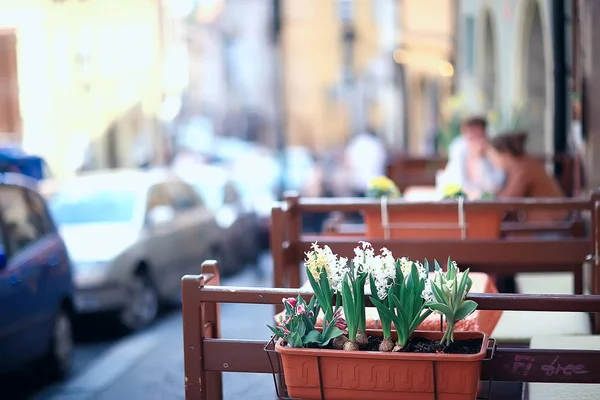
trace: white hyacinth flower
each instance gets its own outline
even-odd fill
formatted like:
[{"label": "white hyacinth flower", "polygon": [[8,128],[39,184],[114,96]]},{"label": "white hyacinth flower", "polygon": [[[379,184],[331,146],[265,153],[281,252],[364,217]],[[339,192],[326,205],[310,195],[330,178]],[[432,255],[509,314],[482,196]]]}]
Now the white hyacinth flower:
[{"label": "white hyacinth flower", "polygon": [[355,269],[355,274],[360,273],[369,273],[374,257],[375,257],[374,250],[371,244],[365,241],[360,241],[358,246],[354,249],[355,256],[352,261]]},{"label": "white hyacinth flower", "polygon": [[336,293],[341,293],[342,289],[342,285],[345,277],[349,271],[348,259],[344,257],[340,257],[340,258],[330,265],[330,268],[328,278],[330,286]]},{"label": "white hyacinth flower", "polygon": [[405,278],[411,274],[412,263],[413,263],[411,260],[406,257],[403,257],[399,259],[399,260],[401,271]]},{"label": "white hyacinth flower", "polygon": [[421,296],[425,301],[429,302],[434,301],[434,298],[431,286],[431,282],[429,279],[425,280],[425,286]]},{"label": "white hyacinth flower", "polygon": [[384,300],[387,297],[389,289],[393,283],[396,275],[395,262],[393,255],[388,249],[384,248],[381,251],[381,255],[374,257],[369,270],[375,284],[377,291],[377,296],[380,300]]}]

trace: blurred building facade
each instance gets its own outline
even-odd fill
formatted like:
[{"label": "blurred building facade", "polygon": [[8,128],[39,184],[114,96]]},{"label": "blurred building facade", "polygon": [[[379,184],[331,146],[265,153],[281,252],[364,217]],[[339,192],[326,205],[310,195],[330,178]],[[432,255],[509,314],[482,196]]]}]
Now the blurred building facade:
[{"label": "blurred building facade", "polygon": [[394,59],[398,64],[397,78],[403,91],[405,124],[404,149],[411,154],[431,154],[437,152],[436,139],[441,123],[440,117],[442,104],[446,102],[451,94],[454,82],[454,63],[457,0],[403,0],[398,10],[400,25],[398,31],[398,47],[394,54]]},{"label": "blurred building facade", "polygon": [[272,15],[271,2],[263,0],[212,0],[197,2],[195,9],[189,17],[190,85],[189,89],[190,113],[209,118],[214,124],[216,133],[269,143],[273,132],[274,108],[273,92],[273,45],[270,31]]},{"label": "blurred building facade", "polygon": [[549,154],[553,152],[553,139],[552,118],[554,91],[552,45],[552,9],[550,1],[540,0],[460,0],[458,8],[457,73],[458,90],[465,99],[465,111],[471,113],[486,113],[491,110],[496,119],[496,131],[513,127],[530,130],[530,150]]},{"label": "blurred building facade", "polygon": [[392,0],[311,0],[300,2],[285,0],[284,4],[282,50],[282,63],[288,140],[290,144],[320,149],[343,145],[351,136],[367,126],[371,126],[378,130],[389,144],[394,144],[401,130],[398,91],[394,83],[394,70],[393,53],[396,46],[396,2]]},{"label": "blurred building facade", "polygon": [[450,93],[453,71],[452,63],[454,40],[454,0],[448,0],[308,0],[300,2],[286,0],[284,17],[283,56],[287,114],[287,130],[291,144],[320,148],[343,144],[352,134],[368,125],[378,130],[392,148],[417,153],[428,152],[427,138],[433,138],[437,129],[440,104]]},{"label": "blurred building facade", "polygon": [[142,0],[94,0],[84,1],[0,0],[0,24],[2,35],[2,66],[4,95],[3,102],[8,104],[9,116],[4,118],[2,130],[14,131],[25,150],[46,157],[51,167],[59,175],[71,172],[86,162],[92,167],[111,167],[135,165],[142,156],[141,146],[150,149],[146,153],[155,151],[153,143],[158,131],[156,119],[163,94],[160,10],[158,2]]},{"label": "blurred building facade", "polygon": [[600,2],[592,0],[573,0],[574,6],[574,31],[575,41],[574,58],[580,60],[574,63],[575,79],[575,91],[582,95],[583,111],[582,121],[583,125],[583,159],[587,174],[586,185],[588,189],[595,190],[600,187],[600,137],[600,114],[598,110],[600,106],[600,100],[596,94],[600,89],[600,72],[597,67],[600,62]]}]

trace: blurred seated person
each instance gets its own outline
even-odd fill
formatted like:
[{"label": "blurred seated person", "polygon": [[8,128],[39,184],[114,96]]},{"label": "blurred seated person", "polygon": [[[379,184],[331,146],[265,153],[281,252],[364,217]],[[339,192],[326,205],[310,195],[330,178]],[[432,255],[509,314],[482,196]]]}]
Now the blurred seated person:
[{"label": "blurred seated person", "polygon": [[[503,188],[496,192],[496,198],[502,199],[517,198],[561,198],[566,197],[557,180],[548,174],[542,161],[526,153],[527,133],[523,132],[510,132],[498,135],[491,140],[488,150],[488,155],[491,161],[506,174],[506,182]],[[519,219],[521,220],[547,222],[563,220],[569,215],[563,211],[539,211],[530,213],[525,217]]]},{"label": "blurred seated person", "polygon": [[487,134],[487,120],[482,117],[472,117],[464,121],[461,127],[461,134],[450,143],[447,165],[444,174],[446,183],[459,185],[469,198],[478,198],[483,193],[495,193],[502,187],[505,177],[502,169],[497,168],[487,157],[486,150],[488,141]]},{"label": "blurred seated person", "polygon": [[365,197],[367,188],[371,179],[380,176],[385,175],[385,171],[387,158],[387,152],[384,143],[373,129],[367,128],[352,138],[345,149],[344,160],[349,170],[350,186],[354,196],[359,197]]}]

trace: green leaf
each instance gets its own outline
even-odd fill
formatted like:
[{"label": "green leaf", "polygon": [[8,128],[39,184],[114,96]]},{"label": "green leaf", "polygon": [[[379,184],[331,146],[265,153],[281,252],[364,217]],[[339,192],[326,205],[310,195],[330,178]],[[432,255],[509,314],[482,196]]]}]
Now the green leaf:
[{"label": "green leaf", "polygon": [[454,317],[455,317],[454,321],[456,322],[461,320],[465,318],[475,311],[479,305],[475,302],[470,300],[467,300],[462,302],[456,313]]},{"label": "green leaf", "polygon": [[295,312],[294,307],[293,307],[286,301],[284,301],[284,304],[286,315],[290,315],[291,316],[295,315]]},{"label": "green leaf", "polygon": [[391,299],[393,304],[397,311],[397,318],[400,326],[395,324],[399,339],[400,343],[405,343],[408,338],[408,331],[409,325],[408,327],[409,322],[408,317],[405,312],[402,305],[399,300],[396,296],[392,295]]},{"label": "green leaf", "polygon": [[331,294],[331,289],[330,287],[328,278],[326,273],[321,273],[320,278],[320,287],[322,288],[323,292],[324,295],[327,296],[330,294]]},{"label": "green leaf", "polygon": [[266,326],[278,337],[283,338],[285,335],[283,329],[280,327],[275,327],[268,325]]},{"label": "green leaf", "polygon": [[413,318],[415,310],[414,311],[415,303],[415,297],[411,295],[409,295],[404,303],[407,316],[407,322],[410,322]]},{"label": "green leaf", "polygon": [[419,278],[419,273],[416,264],[413,262],[411,266],[411,279],[413,286],[415,286],[416,287],[419,283],[420,279]]},{"label": "green leaf", "polygon": [[463,293],[465,293],[466,286],[469,279],[468,274],[469,276],[469,269],[468,269],[464,271],[459,284],[458,287],[454,300],[456,304],[460,303],[461,300],[462,302],[462,297]]},{"label": "green leaf", "polygon": [[297,324],[296,329],[294,329],[294,331],[299,333],[302,336],[307,332],[305,323],[304,322],[302,318],[298,318],[297,321],[298,321]]},{"label": "green leaf", "polygon": [[370,286],[371,295],[378,298],[378,299],[383,300],[381,299],[380,299],[378,294],[377,289],[374,278],[371,276],[369,276],[369,280]]},{"label": "green leaf", "polygon": [[397,315],[377,299],[371,296],[371,300],[373,304],[377,309],[381,317],[382,313],[387,319],[393,323],[397,331],[402,332],[402,326],[403,328],[402,322]]},{"label": "green leaf", "polygon": [[366,273],[356,280],[353,291],[355,300],[355,305],[356,313],[359,322],[357,328],[361,331],[366,331],[366,313],[364,301],[364,297],[365,287],[367,277]]},{"label": "green leaf", "polygon": [[431,310],[427,308],[423,305],[422,309],[419,313],[415,314],[415,317],[411,324],[409,332],[409,335],[413,335],[412,334],[419,326],[432,312]]},{"label": "green leaf", "polygon": [[320,278],[320,286],[322,291],[323,299],[326,303],[325,304],[328,308],[327,307],[328,310],[332,308],[332,301],[333,293],[330,287],[328,279],[326,273],[321,273]]},{"label": "green leaf", "polygon": [[399,258],[396,262],[396,277],[395,284],[398,285],[403,285],[404,281],[404,276],[401,267],[400,259]]},{"label": "green leaf", "polygon": [[311,330],[303,339],[303,344],[314,343],[319,343],[319,345],[322,341],[321,332],[320,332],[316,330]]},{"label": "green leaf", "polygon": [[342,335],[343,331],[338,328],[334,326],[325,336],[325,334],[321,335],[321,342],[320,346],[324,347],[325,346],[333,339],[334,339]]},{"label": "green leaf", "polygon": [[446,316],[447,320],[452,321],[454,320],[454,313],[452,309],[446,305],[438,302],[431,302],[426,304],[427,307],[435,311],[439,311],[440,312]]},{"label": "green leaf", "polygon": [[471,289],[472,285],[472,279],[469,277],[467,281],[466,288],[466,293],[469,293]]},{"label": "green leaf", "polygon": [[403,305],[398,298],[394,295],[392,295],[391,300],[395,308],[398,312],[398,317],[400,317],[402,321],[403,326],[406,328],[408,327],[408,320],[406,312],[404,309]]},{"label": "green leaf", "polygon": [[404,286],[405,286],[408,292],[412,292],[413,287],[414,285],[413,280],[414,282],[414,276],[413,278],[412,273],[409,272],[405,282],[406,282]]},{"label": "green leaf", "polygon": [[435,269],[436,271],[440,271],[441,274],[442,270],[437,260],[434,260]]},{"label": "green leaf", "polygon": [[335,327],[335,324],[338,319],[338,317],[336,317],[329,323],[323,324],[323,333],[324,335],[328,335],[331,330]]},{"label": "green leaf", "polygon": [[287,343],[292,347],[296,348],[300,348],[303,347],[303,343],[302,338],[297,332],[291,332],[286,338]]},{"label": "green leaf", "polygon": [[450,295],[448,299],[449,306],[453,308],[461,300],[456,301],[455,299],[457,298],[458,292],[458,284],[456,276],[453,280],[452,291],[451,289]]},{"label": "green leaf", "polygon": [[326,303],[323,303],[324,299],[323,293],[319,285],[316,281],[312,275],[312,274],[308,268],[306,268],[306,271],[309,282],[318,300],[321,304],[322,307],[326,307]]},{"label": "green leaf", "polygon": [[446,275],[448,280],[453,280],[456,278],[457,274],[457,270],[453,263],[452,262],[450,257],[448,257],[447,264],[447,273]]},{"label": "green leaf", "polygon": [[392,294],[397,294],[398,290],[398,285],[394,283],[393,286],[392,284],[388,290],[388,293],[385,301],[384,304],[388,305],[389,303],[390,305],[389,300]]},{"label": "green leaf", "polygon": [[302,316],[302,320],[304,324],[305,329],[306,330],[302,333],[305,334],[313,330],[314,328],[315,323],[311,317],[310,318],[308,314],[303,314]]},{"label": "green leaf", "polygon": [[439,302],[448,305],[446,296],[447,297],[442,289],[437,286],[437,284],[433,283],[431,285],[432,292],[434,296],[438,303]]},{"label": "green leaf", "polygon": [[357,315],[355,315],[355,304],[353,300],[352,293],[350,287],[349,279],[344,279],[342,286],[342,305],[348,326],[349,335],[355,335],[357,327],[358,320],[357,319]]}]

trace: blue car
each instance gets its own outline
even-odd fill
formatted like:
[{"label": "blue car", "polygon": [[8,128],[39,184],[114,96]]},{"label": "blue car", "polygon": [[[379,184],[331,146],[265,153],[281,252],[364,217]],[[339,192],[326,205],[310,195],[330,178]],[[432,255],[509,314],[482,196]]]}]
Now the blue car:
[{"label": "blue car", "polygon": [[51,218],[44,201],[36,190],[37,180],[21,174],[0,173],[0,373],[10,372],[32,365],[39,367],[41,372],[49,378],[59,379],[65,377],[70,370],[73,348],[71,321],[73,315],[71,266],[66,248]]},{"label": "blue car", "polygon": [[50,170],[46,162],[43,158],[33,155],[26,154],[23,150],[17,147],[0,147],[0,173],[16,173],[25,175],[33,178],[37,180],[48,179],[52,177]]}]

